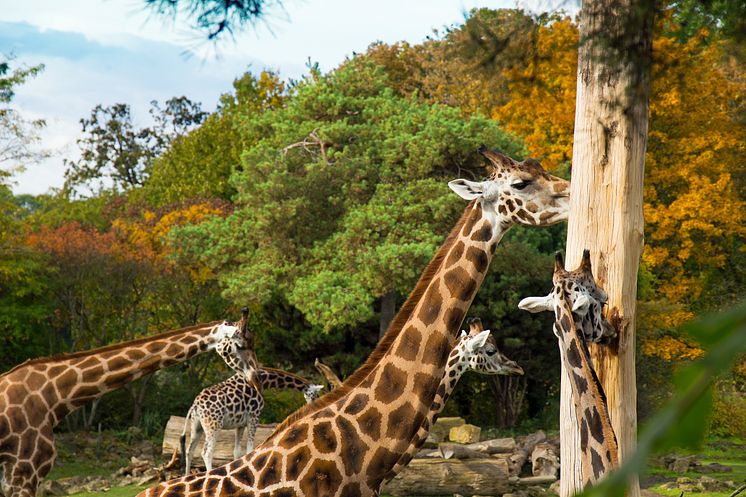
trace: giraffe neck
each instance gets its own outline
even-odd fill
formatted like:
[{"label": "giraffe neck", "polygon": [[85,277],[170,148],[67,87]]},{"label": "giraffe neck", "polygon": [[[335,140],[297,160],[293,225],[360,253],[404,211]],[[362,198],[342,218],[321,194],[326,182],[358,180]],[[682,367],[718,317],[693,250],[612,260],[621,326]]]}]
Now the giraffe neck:
[{"label": "giraffe neck", "polygon": [[6,382],[13,383],[15,375],[22,374],[28,378],[24,381],[25,395],[39,394],[47,407],[48,421],[54,426],[67,414],[84,404],[124,385],[157,370],[188,359],[197,354],[214,348],[216,344],[215,330],[220,323],[202,325],[164,333],[150,337],[88,351],[28,361],[0,377],[0,384]]},{"label": "giraffe neck", "polygon": [[593,367],[587,346],[576,326],[563,287],[560,301],[556,310],[555,332],[558,336],[562,361],[570,376],[570,381],[577,420],[580,425],[581,446],[581,465],[586,485],[594,482],[618,465],[618,444],[610,421],[605,394]]},{"label": "giraffe neck", "polygon": [[311,383],[309,380],[283,370],[265,367],[262,367],[259,371],[259,376],[261,383],[263,389],[287,389],[300,391],[304,391]]},{"label": "giraffe neck", "polygon": [[460,378],[468,370],[468,364],[463,358],[465,351],[461,341],[453,350],[449,356],[444,375],[436,391],[435,397],[427,413],[410,445],[400,457],[384,479],[385,484],[401,472],[414,457],[427,439],[433,425],[444,408],[447,401]]}]

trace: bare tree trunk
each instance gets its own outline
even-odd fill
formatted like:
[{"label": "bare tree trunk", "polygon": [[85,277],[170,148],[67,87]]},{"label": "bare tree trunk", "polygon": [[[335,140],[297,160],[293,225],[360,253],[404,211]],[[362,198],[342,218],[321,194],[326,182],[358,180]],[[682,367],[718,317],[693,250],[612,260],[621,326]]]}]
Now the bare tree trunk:
[{"label": "bare tree trunk", "polygon": [[383,337],[395,315],[396,311],[396,301],[397,295],[395,290],[391,290],[382,297],[381,304],[381,312],[379,332],[379,338]]},{"label": "bare tree trunk", "polygon": [[[619,443],[621,462],[633,451],[636,441],[635,316],[636,282],[643,242],[643,176],[648,124],[649,62],[651,41],[652,11],[643,0],[585,0],[580,17],[580,38],[570,211],[567,244],[566,267],[577,268],[585,247],[591,250],[594,274],[609,296],[608,311],[617,310],[621,319],[612,321],[620,334],[618,340],[609,345],[590,345],[594,366],[606,393],[611,420]],[[561,497],[571,496],[582,488],[583,477],[579,458],[580,440],[578,425],[573,407],[568,373],[562,369],[560,417],[561,458]],[[639,481],[630,482],[628,497],[639,497]]]}]

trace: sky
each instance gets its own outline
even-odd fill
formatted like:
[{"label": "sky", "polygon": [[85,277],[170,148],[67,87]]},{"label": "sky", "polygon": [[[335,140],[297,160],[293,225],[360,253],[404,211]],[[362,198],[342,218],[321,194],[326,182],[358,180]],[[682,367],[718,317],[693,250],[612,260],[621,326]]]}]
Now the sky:
[{"label": "sky", "polygon": [[18,89],[12,106],[28,119],[45,119],[47,123],[40,146],[53,152],[50,158],[13,177],[13,193],[41,194],[62,186],[64,179],[63,159],[78,158],[76,139],[80,137],[80,119],[88,116],[97,103],[106,106],[121,102],[130,104],[135,122],[147,126],[150,101],[184,95],[203,104],[203,109],[213,110],[220,95],[231,90],[232,81],[247,71],[276,70],[285,78],[297,78],[305,72],[308,61],[318,62],[323,71],[334,68],[354,52],[362,52],[374,41],[419,43],[435,29],[463,22],[465,13],[476,7],[509,8],[517,6],[514,0],[284,0],[282,9],[275,9],[257,26],[217,45],[208,43],[191,30],[186,18],[166,19],[154,16],[144,8],[144,0],[27,0],[5,3],[0,11],[0,53],[16,55],[15,64],[46,65],[41,74]]}]

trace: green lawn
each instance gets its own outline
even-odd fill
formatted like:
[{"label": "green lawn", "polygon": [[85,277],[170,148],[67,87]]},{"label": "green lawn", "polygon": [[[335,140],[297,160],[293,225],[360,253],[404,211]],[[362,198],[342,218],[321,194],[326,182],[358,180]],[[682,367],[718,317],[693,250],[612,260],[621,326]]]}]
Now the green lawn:
[{"label": "green lawn", "polygon": [[74,494],[77,497],[133,497],[143,490],[150,487],[146,486],[129,485],[131,486],[117,487],[113,488],[105,492],[85,492]]}]

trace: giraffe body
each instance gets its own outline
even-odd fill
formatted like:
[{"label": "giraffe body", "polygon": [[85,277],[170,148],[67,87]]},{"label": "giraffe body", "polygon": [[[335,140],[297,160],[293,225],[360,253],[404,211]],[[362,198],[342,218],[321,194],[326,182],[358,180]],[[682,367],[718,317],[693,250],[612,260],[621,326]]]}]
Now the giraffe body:
[{"label": "giraffe body", "polygon": [[464,331],[449,355],[444,375],[436,392],[435,398],[412,443],[409,448],[400,458],[386,477],[384,483],[390,481],[405,468],[425,442],[433,425],[444,408],[447,401],[461,376],[467,371],[471,370],[482,374],[497,375],[522,375],[523,371],[521,367],[501,354],[494,339],[489,330],[483,330],[480,318],[473,318],[470,322],[470,330],[468,334]]},{"label": "giraffe body", "polygon": [[225,357],[231,357],[232,364],[249,374],[255,361],[239,328],[227,322],[217,322],[199,326],[195,326],[121,344],[54,357],[29,360],[0,376],[0,486],[6,497],[34,497],[39,483],[52,467],[56,454],[53,429],[67,414],[88,402],[145,375],[167,366],[184,361],[197,354],[220,347]]},{"label": "giraffe body", "polygon": [[376,495],[381,484],[413,442],[435,398],[465,314],[484,278],[496,246],[506,231],[515,223],[542,226],[565,220],[569,206],[569,182],[549,175],[534,161],[517,162],[499,153],[483,151],[495,168],[489,180],[481,182],[454,180],[448,186],[470,202],[461,218],[425,270],[417,285],[366,363],[336,388],[314,403],[301,408],[279,425],[271,437],[246,456],[206,473],[168,481],[144,492],[140,496],[250,496],[359,497]]},{"label": "giraffe body", "polygon": [[[256,430],[260,416],[265,404],[261,391],[255,388],[243,373],[238,373],[222,382],[206,388],[198,394],[188,412],[181,438],[181,452],[185,457],[184,471],[188,476],[191,465],[192,456],[203,435],[205,440],[202,456],[208,472],[212,469],[212,460],[216,438],[219,429],[235,429],[234,459],[237,459],[253,449]],[[316,399],[323,386],[313,384],[309,381],[291,373],[273,368],[259,368],[258,376],[262,390],[271,389],[292,389],[302,392],[308,404]],[[246,450],[242,451],[240,446],[244,431],[248,431]],[[186,449],[185,436],[188,429],[190,430],[190,446]]]},{"label": "giraffe body", "polygon": [[581,468],[585,485],[592,484],[618,465],[618,444],[610,420],[605,394],[593,366],[585,340],[604,342],[615,335],[615,330],[602,314],[603,306],[606,302],[606,294],[596,283],[593,277],[589,251],[585,250],[580,267],[570,272],[565,270],[561,255],[557,254],[553,279],[554,287],[552,293],[545,297],[523,299],[519,304],[520,308],[534,312],[552,309],[555,313],[554,333],[558,339],[561,359],[571,378],[572,400],[580,427]]}]

